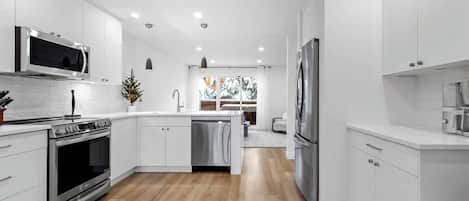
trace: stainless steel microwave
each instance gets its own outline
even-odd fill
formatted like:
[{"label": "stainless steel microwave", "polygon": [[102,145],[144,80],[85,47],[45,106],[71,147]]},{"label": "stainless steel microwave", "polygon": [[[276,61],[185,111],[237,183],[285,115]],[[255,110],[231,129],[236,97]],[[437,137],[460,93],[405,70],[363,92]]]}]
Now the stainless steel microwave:
[{"label": "stainless steel microwave", "polygon": [[15,27],[15,72],[27,75],[53,76],[74,79],[89,79],[90,68],[89,63],[90,48],[82,44],[64,39],[57,35],[39,31],[26,27]]}]

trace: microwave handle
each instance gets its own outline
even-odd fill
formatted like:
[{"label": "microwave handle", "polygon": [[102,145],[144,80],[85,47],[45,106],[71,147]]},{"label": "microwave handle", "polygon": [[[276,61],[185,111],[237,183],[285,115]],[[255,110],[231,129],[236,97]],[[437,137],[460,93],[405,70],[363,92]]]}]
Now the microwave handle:
[{"label": "microwave handle", "polygon": [[87,63],[87,58],[85,50],[83,46],[79,49],[81,49],[81,51],[83,58],[83,64],[81,72],[83,75],[86,69]]}]

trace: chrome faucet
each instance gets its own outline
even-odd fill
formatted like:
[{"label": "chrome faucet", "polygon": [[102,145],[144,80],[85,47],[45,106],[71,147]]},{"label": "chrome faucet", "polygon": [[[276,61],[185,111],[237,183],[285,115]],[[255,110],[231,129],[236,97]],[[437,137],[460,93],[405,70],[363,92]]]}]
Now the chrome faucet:
[{"label": "chrome faucet", "polygon": [[177,112],[181,112],[181,108],[185,108],[184,107],[183,105],[180,105],[180,93],[178,89],[174,89],[172,96],[173,100],[177,94]]}]

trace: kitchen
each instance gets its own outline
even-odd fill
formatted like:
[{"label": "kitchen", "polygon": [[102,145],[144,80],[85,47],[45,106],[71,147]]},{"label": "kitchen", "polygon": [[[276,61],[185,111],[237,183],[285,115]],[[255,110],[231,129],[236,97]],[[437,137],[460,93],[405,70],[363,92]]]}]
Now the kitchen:
[{"label": "kitchen", "polygon": [[[469,196],[466,183],[469,178],[469,142],[466,116],[469,103],[468,33],[466,9],[469,4],[463,1],[423,0],[296,0],[287,2],[278,0],[171,1],[79,0],[1,0],[0,9],[0,201],[113,200],[266,200],[351,201],[392,200],[419,201],[464,201]],[[243,148],[253,131],[271,132],[278,117],[286,122],[283,147]]]}]

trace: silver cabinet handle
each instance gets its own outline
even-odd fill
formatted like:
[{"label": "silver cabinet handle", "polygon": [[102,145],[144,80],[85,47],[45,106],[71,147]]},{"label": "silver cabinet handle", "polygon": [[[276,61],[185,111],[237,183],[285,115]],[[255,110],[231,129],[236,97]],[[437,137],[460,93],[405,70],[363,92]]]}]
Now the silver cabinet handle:
[{"label": "silver cabinet handle", "polygon": [[9,180],[13,178],[12,176],[10,176],[0,179],[0,182],[4,182]]},{"label": "silver cabinet handle", "polygon": [[380,163],[376,162],[374,164],[375,167],[380,167]]},{"label": "silver cabinet handle", "polygon": [[366,144],[366,146],[368,146],[370,148],[374,149],[378,151],[383,151],[383,149],[378,147],[371,144]]},{"label": "silver cabinet handle", "polygon": [[5,149],[10,148],[13,146],[10,144],[8,145],[0,146],[0,149]]},{"label": "silver cabinet handle", "polygon": [[371,158],[370,160],[369,158],[368,163],[373,164],[374,162]]}]

